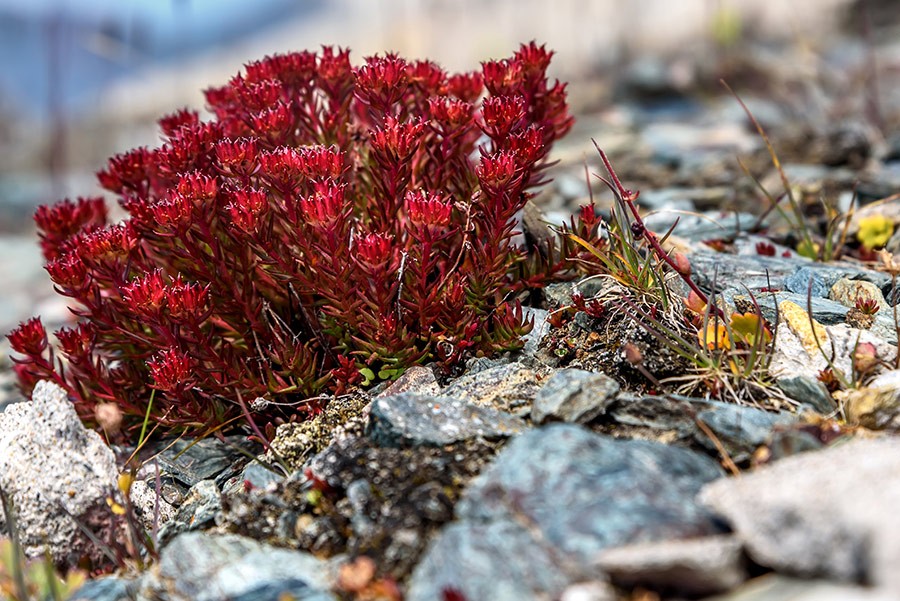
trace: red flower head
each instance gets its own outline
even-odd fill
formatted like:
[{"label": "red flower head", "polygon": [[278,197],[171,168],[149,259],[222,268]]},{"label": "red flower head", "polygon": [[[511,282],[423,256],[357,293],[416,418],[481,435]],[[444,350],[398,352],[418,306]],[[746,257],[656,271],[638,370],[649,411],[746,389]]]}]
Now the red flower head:
[{"label": "red flower head", "polygon": [[495,96],[514,95],[520,93],[523,80],[523,75],[520,62],[516,61],[503,60],[501,61],[489,61],[482,63],[482,69],[484,85],[491,94]]},{"label": "red flower head", "polygon": [[154,388],[168,392],[180,393],[192,389],[194,384],[192,376],[194,367],[193,363],[189,356],[175,348],[170,348],[159,353],[146,362],[154,382]]},{"label": "red flower head", "polygon": [[298,87],[307,87],[315,76],[316,62],[316,57],[315,53],[304,51],[285,54],[277,54],[267,57],[263,60],[251,63],[245,66],[246,79],[250,81],[259,81],[267,79],[277,79],[287,85]]},{"label": "red flower head", "polygon": [[70,251],[48,262],[45,268],[53,282],[63,294],[76,295],[87,288],[88,282],[88,272],[87,267],[81,258],[74,252]]},{"label": "red flower head", "polygon": [[107,220],[107,209],[103,198],[99,197],[79,198],[75,204],[68,199],[50,206],[42,206],[37,209],[34,219],[39,231],[43,256],[47,261],[59,257],[61,245],[73,235],[83,230],[87,230],[105,225]]},{"label": "red flower head", "polygon": [[215,146],[215,152],[221,169],[224,173],[239,176],[250,176],[256,169],[258,151],[255,138],[239,138],[234,140],[225,140],[218,142]]},{"label": "red flower head", "polygon": [[524,74],[528,80],[533,81],[539,78],[543,78],[554,54],[552,51],[548,51],[544,45],[539,46],[533,41],[527,45],[523,44],[520,48],[514,55],[513,60],[519,63]]},{"label": "red flower head", "polygon": [[206,316],[209,292],[209,286],[202,286],[197,283],[184,283],[179,276],[170,287],[166,288],[166,304],[170,314],[173,318],[187,322],[197,323]]},{"label": "red flower head", "polygon": [[98,181],[102,187],[112,192],[119,194],[127,189],[135,191],[142,191],[148,179],[148,174],[156,170],[154,165],[155,159],[154,154],[146,148],[142,147],[126,153],[117,155],[110,160],[107,168],[97,173]]},{"label": "red flower head", "polygon": [[525,116],[525,99],[521,96],[495,96],[485,99],[482,107],[485,133],[496,141],[506,138]]},{"label": "red flower head", "polygon": [[70,239],[65,248],[75,250],[84,261],[90,265],[101,264],[107,261],[125,257],[136,247],[138,239],[133,224],[131,221],[120,224],[109,226],[76,236]]},{"label": "red flower head", "polygon": [[184,174],[180,177],[176,187],[177,192],[195,204],[200,205],[208,202],[215,198],[217,191],[217,184],[216,179],[198,171],[194,171],[189,173]]},{"label": "red flower head", "polygon": [[407,192],[405,199],[407,215],[411,223],[422,226],[444,227],[449,225],[452,213],[452,203],[444,200],[439,193],[427,193],[421,190]]},{"label": "red flower head", "polygon": [[390,116],[385,118],[383,129],[376,130],[372,133],[370,143],[373,151],[379,161],[385,164],[393,164],[400,163],[408,159],[417,148],[421,140],[424,129],[423,123],[417,119],[402,123]]},{"label": "red flower head", "polygon": [[186,109],[185,108],[166,116],[157,121],[164,135],[171,137],[175,136],[180,129],[186,126],[190,127],[198,125],[200,122],[198,112]]},{"label": "red flower head", "polygon": [[475,170],[483,188],[490,193],[495,193],[501,190],[509,184],[513,179],[516,173],[516,162],[515,157],[511,152],[505,151],[502,151],[489,155],[484,156]]},{"label": "red flower head", "polygon": [[312,179],[330,178],[336,180],[340,179],[345,169],[344,156],[337,146],[314,146],[299,149],[300,167],[305,177]]},{"label": "red flower head", "polygon": [[19,353],[32,357],[37,357],[41,356],[48,346],[48,340],[46,331],[39,317],[34,317],[25,322],[22,322],[17,328],[7,335],[7,337],[13,350]]},{"label": "red flower head", "polygon": [[358,99],[362,102],[380,111],[387,113],[392,105],[400,100],[406,92],[408,81],[408,70],[409,64],[403,59],[389,52],[385,57],[375,56],[365,58],[366,64],[355,70],[356,86],[355,92]]},{"label": "red flower head", "polygon": [[448,93],[452,96],[465,102],[473,103],[476,102],[483,92],[484,86],[483,78],[480,72],[475,71],[467,74],[457,74],[448,78],[446,86]]},{"label": "red flower head", "polygon": [[331,181],[327,180],[315,183],[315,191],[311,196],[300,200],[298,204],[302,215],[306,223],[313,226],[330,226],[340,218],[345,208],[345,186]]},{"label": "red flower head", "polygon": [[285,97],[283,83],[272,79],[256,81],[249,81],[238,75],[231,79],[230,85],[235,91],[237,99],[246,110],[253,112],[263,111],[281,100]]},{"label": "red flower head", "polygon": [[165,199],[151,205],[149,210],[153,220],[152,226],[155,230],[159,225],[164,228],[173,227],[180,230],[191,223],[194,205],[188,197],[178,193],[172,193]]},{"label": "red flower head", "polygon": [[416,61],[408,66],[408,79],[411,84],[417,88],[424,94],[431,95],[443,93],[443,89],[447,78],[447,73],[435,63],[431,61]]},{"label": "red flower head", "polygon": [[55,333],[56,338],[59,340],[60,348],[65,355],[72,361],[78,362],[88,357],[93,347],[96,336],[96,331],[93,325],[89,322],[81,322],[74,328],[62,328]]},{"label": "red flower head", "polygon": [[231,202],[225,206],[232,225],[239,230],[249,233],[255,232],[259,221],[259,217],[264,213],[268,206],[268,202],[266,192],[262,190],[241,188],[231,194]]},{"label": "red flower head", "polygon": [[286,143],[294,127],[293,117],[289,104],[281,101],[252,115],[251,120],[253,131],[262,138],[272,144],[279,145]]},{"label": "red flower head", "polygon": [[349,50],[339,48],[336,52],[332,46],[323,46],[319,59],[317,72],[318,76],[318,83],[327,91],[333,93],[342,87],[352,83],[353,74],[351,64],[349,58]]},{"label": "red flower head", "polygon": [[429,98],[429,112],[434,123],[434,127],[446,137],[448,137],[472,124],[473,119],[474,107],[471,103],[445,96],[446,97]]},{"label": "red flower head", "polygon": [[274,186],[284,193],[290,193],[297,185],[303,176],[303,161],[300,153],[297,149],[282,146],[268,152],[262,152],[259,156],[260,170],[262,175]]},{"label": "red flower head", "polygon": [[166,285],[161,270],[158,269],[135,280],[122,288],[122,295],[135,313],[148,317],[158,317],[166,299]]},{"label": "red flower head", "polygon": [[526,129],[516,133],[509,137],[509,143],[510,149],[517,157],[519,166],[526,167],[533,165],[541,159],[545,155],[547,148],[544,141],[544,136],[539,126],[532,125]]},{"label": "red flower head", "polygon": [[390,235],[381,233],[370,233],[359,239],[356,250],[357,254],[363,264],[368,267],[380,267],[390,260],[392,254],[393,240]]}]

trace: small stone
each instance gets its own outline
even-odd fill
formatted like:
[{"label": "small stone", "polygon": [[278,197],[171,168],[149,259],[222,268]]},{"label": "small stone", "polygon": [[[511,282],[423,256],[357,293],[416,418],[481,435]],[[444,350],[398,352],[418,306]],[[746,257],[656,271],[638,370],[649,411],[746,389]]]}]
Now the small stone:
[{"label": "small stone", "polygon": [[733,536],[722,535],[702,538],[636,544],[608,549],[601,552],[596,561],[596,566],[608,575],[612,583],[628,591],[636,587],[691,597],[709,595],[729,590],[742,583],[747,577],[741,542]]},{"label": "small stone", "polygon": [[823,298],[828,295],[830,288],[825,277],[820,271],[806,267],[800,267],[784,279],[784,286],[785,290],[804,296],[809,293],[812,297]]},{"label": "small stone", "polygon": [[803,309],[795,303],[788,301],[784,301],[779,304],[779,310],[782,320],[799,339],[805,351],[810,355],[819,352],[819,348],[828,348],[829,338],[825,327],[816,321]]},{"label": "small stone", "polygon": [[222,599],[237,601],[261,601],[269,599],[293,599],[297,601],[337,601],[328,590],[333,584],[334,576],[326,563],[307,553],[274,547],[251,539],[231,534],[212,535],[199,532],[191,532],[179,535],[162,550],[157,569],[144,577],[138,598],[165,601],[218,601]]},{"label": "small stone", "polygon": [[872,300],[876,302],[880,311],[888,311],[889,307],[880,288],[870,282],[842,278],[834,284],[828,294],[828,298],[836,301],[847,307],[852,308],[856,306],[858,300]]},{"label": "small stone", "polygon": [[203,480],[193,486],[173,517],[163,525],[159,532],[159,539],[161,544],[184,532],[197,530],[214,525],[216,516],[222,507],[221,500],[221,494],[214,481],[210,480]]},{"label": "small stone", "polygon": [[130,499],[144,527],[149,531],[153,531],[174,518],[176,514],[176,508],[166,500],[145,480],[137,480],[132,483],[130,494]]},{"label": "small stone", "polygon": [[841,396],[842,404],[848,422],[874,430],[887,430],[895,432],[900,431],[900,371],[893,370],[881,374],[864,387],[843,392]]},{"label": "small stone", "polygon": [[535,398],[531,413],[533,423],[544,423],[548,421],[562,421],[576,423],[587,423],[603,412],[619,391],[619,384],[604,374],[577,369],[564,369],[556,372],[548,379]]},{"label": "small stone", "polygon": [[606,582],[595,581],[574,584],[567,587],[560,596],[560,601],[615,601],[620,598],[613,586]]},{"label": "small stone", "polygon": [[463,399],[446,396],[434,396],[411,393],[402,394],[375,399],[371,410],[367,434],[377,445],[390,447],[414,445],[441,446],[473,438],[491,439],[504,438],[524,431],[527,426],[522,420],[489,407],[479,406]]},{"label": "small stone", "polygon": [[790,398],[822,415],[830,415],[837,407],[833,399],[824,384],[816,379],[801,375],[781,378],[777,382],[778,387]]},{"label": "small stone", "polygon": [[440,387],[432,370],[426,367],[420,366],[411,366],[395,381],[390,384],[385,390],[381,392],[378,396],[390,396],[404,392],[413,392],[423,394],[438,394],[440,391]]}]

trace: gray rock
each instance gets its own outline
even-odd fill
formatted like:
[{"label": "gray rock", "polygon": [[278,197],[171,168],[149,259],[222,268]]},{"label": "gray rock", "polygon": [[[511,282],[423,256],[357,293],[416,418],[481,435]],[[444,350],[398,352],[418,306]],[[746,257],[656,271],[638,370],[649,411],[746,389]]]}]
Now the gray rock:
[{"label": "gray rock", "polygon": [[458,520],[435,539],[411,577],[407,598],[411,601],[438,600],[443,589],[454,586],[467,599],[517,600],[558,596],[568,584],[591,579],[597,574],[592,562],[603,549],[632,542],[685,538],[720,533],[720,525],[693,500],[702,485],[723,475],[715,461],[687,450],[645,441],[624,441],[596,435],[575,425],[552,424],[514,438],[487,469],[472,482],[456,509]]},{"label": "gray rock", "polygon": [[476,405],[490,407],[522,417],[530,413],[532,403],[541,386],[542,373],[535,369],[529,368],[517,363],[511,363],[494,367],[472,374],[467,374],[459,378],[442,391],[443,396],[466,400]]},{"label": "gray rock", "polygon": [[[784,426],[796,422],[796,415],[784,412],[769,412],[756,408],[721,402],[710,402],[709,407],[697,410],[697,419],[709,427],[729,453],[732,460],[741,463],[749,460],[756,449],[766,443],[777,426]],[[717,450],[716,443],[698,428],[695,438],[697,442],[712,452]]]},{"label": "gray rock", "polygon": [[836,403],[822,382],[807,376],[798,375],[790,377],[785,377],[778,380],[777,385],[788,397],[823,415],[829,415],[837,409]]},{"label": "gray rock", "polygon": [[216,516],[221,509],[221,493],[213,480],[203,480],[192,487],[172,519],[165,523],[159,532],[159,541],[164,543],[181,533],[215,525]]},{"label": "gray rock", "polygon": [[736,235],[756,222],[756,218],[748,213],[742,213],[711,211],[696,215],[670,211],[661,211],[648,215],[644,220],[647,228],[660,234],[667,232],[674,225],[674,235],[695,242],[710,239],[727,238]]},{"label": "gray rock", "polygon": [[138,600],[171,601],[269,601],[289,597],[298,601],[336,601],[328,589],[334,580],[326,564],[308,553],[274,547],[243,537],[229,534],[219,535],[192,532],[180,535],[162,550],[158,566],[145,577],[138,595]]},{"label": "gray rock", "polygon": [[400,377],[381,392],[378,396],[389,396],[399,394],[405,392],[413,392],[423,394],[438,394],[440,391],[440,387],[432,370],[426,367],[420,366],[410,366]]},{"label": "gray rock", "polygon": [[665,397],[629,397],[621,396],[609,407],[604,420],[613,425],[616,436],[627,437],[654,438],[669,443],[678,442],[691,447],[703,449],[718,457],[719,452],[715,444],[697,423],[699,419],[713,432],[732,460],[738,463],[747,462],[757,448],[765,444],[776,427],[793,423],[797,417],[788,413],[774,413],[748,406],[669,395]]},{"label": "gray rock", "polygon": [[[43,554],[46,549],[57,564],[74,564],[83,554],[101,563],[105,560],[101,552],[79,528],[76,521],[103,537],[112,534],[114,518],[105,500],[116,491],[118,473],[113,453],[96,432],[85,429],[65,391],[48,380],[36,384],[31,401],[14,404],[0,414],[0,485],[12,501],[16,514],[20,539],[27,555],[33,557]],[[0,529],[6,529],[4,517],[0,513]]]},{"label": "gray rock", "polygon": [[548,379],[535,398],[531,413],[533,423],[544,423],[550,421],[561,421],[577,423],[587,423],[603,412],[614,399],[620,388],[619,384],[604,374],[577,369],[563,369],[556,372]]},{"label": "gray rock", "polygon": [[411,393],[402,393],[388,397],[380,397],[373,402],[369,420],[368,435],[377,445],[392,447],[414,445],[441,446],[475,438],[494,439],[507,437],[522,432],[527,426],[522,420],[492,408],[475,405],[463,399],[446,396],[434,396]]},{"label": "gray rock", "polygon": [[132,485],[130,491],[131,502],[145,529],[149,531],[154,531],[175,517],[178,510],[171,504],[146,480],[135,480]]},{"label": "gray rock", "polygon": [[286,475],[281,472],[271,469],[265,466],[258,461],[251,461],[244,469],[239,480],[241,484],[248,482],[252,486],[259,489],[265,489],[284,480]]},{"label": "gray rock", "polygon": [[871,584],[900,595],[900,573],[896,569],[900,561],[900,516],[896,509],[900,503],[900,440],[885,438],[866,440],[858,439],[820,451],[796,455],[742,476],[712,483],[700,493],[700,501],[729,521],[754,562],[781,572],[807,577],[821,576],[837,580]]},{"label": "gray rock", "polygon": [[749,581],[743,586],[723,595],[709,598],[705,601],[892,601],[897,598],[891,593],[866,587],[845,585],[821,580],[796,579],[776,574],[769,574]]},{"label": "gray rock", "polygon": [[798,268],[792,273],[785,277],[783,285],[785,290],[805,297],[808,293],[815,298],[825,298],[834,282],[830,281],[833,277],[835,282],[839,278],[836,274],[830,273],[804,266]]},{"label": "gray rock", "polygon": [[87,581],[67,598],[67,601],[132,601],[133,597],[130,592],[130,586],[134,581],[116,576],[108,576]]},{"label": "gray rock", "polygon": [[710,595],[730,590],[742,583],[747,577],[741,542],[732,536],[712,536],[703,538],[635,544],[603,550],[595,561],[598,569],[607,574],[612,583],[627,590],[637,587],[692,597]]},{"label": "gray rock", "polygon": [[238,450],[239,446],[254,454],[259,451],[259,444],[248,443],[246,436],[229,436],[223,441],[213,437],[196,440],[161,441],[158,445],[163,449],[157,457],[162,472],[175,478],[189,489],[200,481],[213,479],[220,484],[239,473],[246,459],[245,454]]}]

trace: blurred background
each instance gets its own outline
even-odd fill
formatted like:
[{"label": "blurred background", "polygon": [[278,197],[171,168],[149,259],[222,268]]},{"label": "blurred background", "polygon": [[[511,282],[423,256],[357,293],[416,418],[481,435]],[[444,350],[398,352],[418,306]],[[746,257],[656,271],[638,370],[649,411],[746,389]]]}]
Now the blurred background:
[{"label": "blurred background", "polygon": [[[696,164],[705,151],[752,152],[760,146],[734,99],[726,95],[718,80],[725,77],[751,105],[758,118],[783,137],[787,154],[811,147],[827,154],[833,124],[850,122],[869,146],[862,159],[876,146],[885,157],[896,142],[900,69],[899,2],[895,0],[570,0],[77,0],[0,0],[0,279],[7,287],[0,299],[0,330],[35,312],[52,313],[61,309],[40,305],[52,293],[42,271],[30,220],[35,206],[65,197],[99,193],[93,176],[109,156],[140,145],[158,145],[156,119],[181,107],[203,108],[202,89],[226,82],[244,63],[272,53],[334,45],[351,47],[355,64],[370,54],[392,50],[410,58],[432,58],[451,71],[476,69],[483,59],[508,57],[520,43],[534,39],[557,51],[552,74],[569,82],[570,101],[579,124],[558,152],[563,169],[586,160],[594,136],[612,153],[634,154],[623,170],[649,193],[673,185],[709,186],[737,176],[731,166]],[[556,184],[563,200],[585,195],[584,179],[561,171]],[[707,167],[709,177],[679,182],[684,161],[690,159],[693,174]],[[839,139],[853,148],[854,135]],[[806,133],[790,135],[800,124]]]}]

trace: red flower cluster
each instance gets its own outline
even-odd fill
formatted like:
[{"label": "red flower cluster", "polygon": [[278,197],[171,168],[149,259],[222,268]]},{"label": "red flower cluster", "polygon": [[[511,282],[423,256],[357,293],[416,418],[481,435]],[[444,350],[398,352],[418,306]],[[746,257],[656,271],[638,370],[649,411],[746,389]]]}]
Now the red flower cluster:
[{"label": "red flower cluster", "polygon": [[68,388],[82,417],[90,421],[99,402],[116,402],[133,425],[143,418],[154,388],[151,417],[168,428],[216,425],[243,413],[238,399],[264,398],[268,419],[291,419],[284,408],[309,395],[363,381],[396,377],[411,365],[432,360],[447,368],[469,356],[517,348],[529,326],[516,299],[526,288],[540,286],[567,269],[564,253],[534,253],[514,243],[516,216],[540,184],[551,144],[571,128],[564,84],[547,82],[546,72],[552,53],[531,42],[509,59],[484,63],[481,72],[449,75],[431,61],[409,62],[393,54],[367,58],[363,66],[352,68],[347,51],[332,48],[270,57],[249,65],[226,85],[205,92],[214,121],[204,122],[186,109],[159,121],[166,141],[157,149],[140,148],[112,158],[97,177],[131,215],[123,224],[108,225],[102,199],[67,201],[36,212],[48,271],[59,292],[73,299],[81,324],[56,333],[61,357],[55,357],[39,320],[31,320],[10,335],[24,389],[29,392],[37,378],[50,377]]}]

